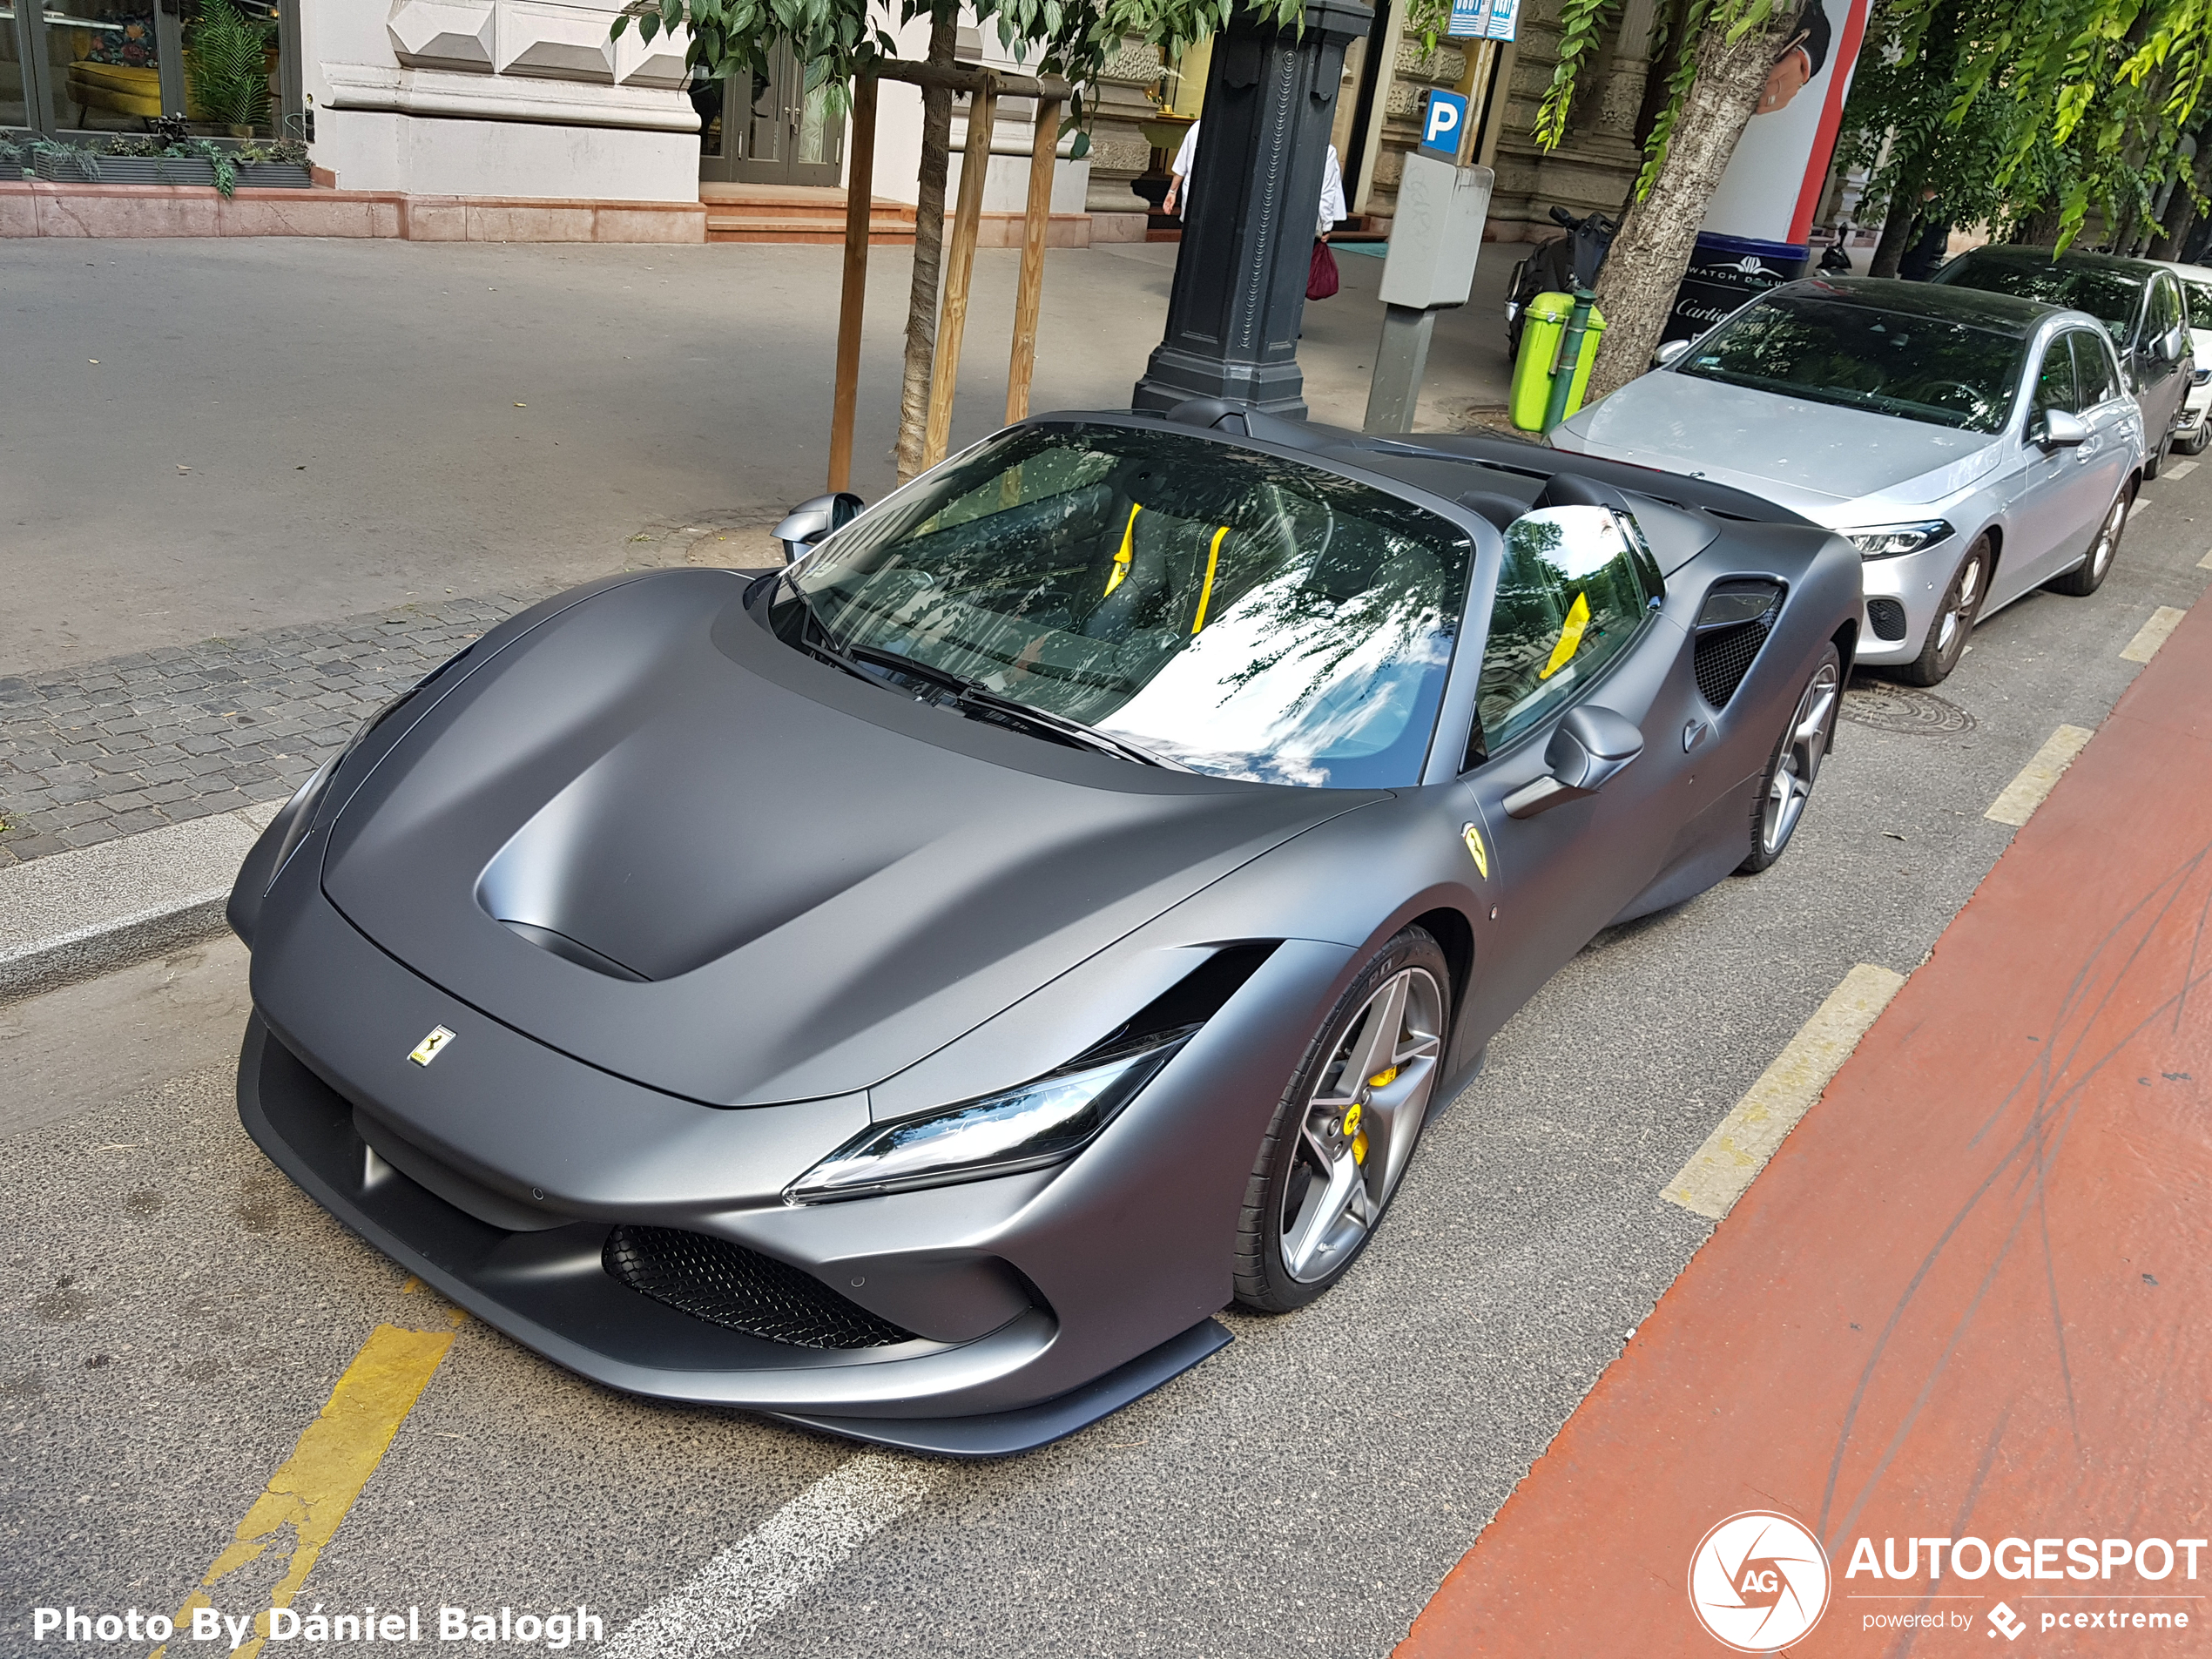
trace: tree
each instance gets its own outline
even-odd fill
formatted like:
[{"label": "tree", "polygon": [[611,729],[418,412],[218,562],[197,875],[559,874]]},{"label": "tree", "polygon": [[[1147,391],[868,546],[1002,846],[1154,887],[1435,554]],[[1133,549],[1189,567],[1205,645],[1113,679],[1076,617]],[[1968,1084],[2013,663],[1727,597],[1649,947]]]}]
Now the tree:
[{"label": "tree", "polygon": [[[899,61],[891,27],[927,15],[931,30],[926,64],[952,69],[960,0],[634,0],[612,27],[617,37],[633,17],[644,38],[684,26],[691,31],[686,62],[702,80],[765,70],[771,52],[784,44],[802,67],[807,93],[826,87],[833,112],[842,113],[852,78]],[[1290,27],[1300,14],[1303,0],[968,0],[980,22],[995,23],[1002,44],[1039,75],[1062,75],[1076,88],[1067,125],[1077,130],[1074,154],[1080,158],[1089,148],[1082,89],[1095,81],[1109,53],[1131,35],[1177,53],[1197,38],[1223,30],[1237,5],[1264,20]],[[946,184],[953,93],[941,87],[926,87],[914,261],[900,408],[897,474],[901,483],[921,469],[926,415],[935,353]],[[1438,0],[1420,0],[1433,13]]]},{"label": "tree", "polygon": [[[1960,196],[1970,193],[1969,165],[2002,205],[1996,219],[2047,236],[2060,250],[2079,234],[2094,206],[2109,225],[2149,220],[2156,187],[2180,171],[2180,143],[2212,84],[2212,0],[1891,0],[1881,36],[1885,64],[1910,80],[1925,51],[1932,59],[1921,90],[1940,118],[1899,123],[1917,133],[1885,186],[1892,208],[1917,216],[1927,189],[1942,187],[1908,172],[1948,172]],[[1754,109],[1776,48],[1789,37],[1796,15],[1773,0],[1679,0],[1662,24],[1680,34],[1654,44],[1654,63],[1673,64],[1598,292],[1609,327],[1590,390],[1598,396],[1640,374],[1659,340],[1710,196]],[[1548,148],[1562,139],[1580,77],[1619,0],[1566,0],[1559,65],[1539,112],[1534,136]]]},{"label": "tree", "polygon": [[[1642,372],[1658,344],[1710,200],[1759,100],[1779,49],[1795,34],[1797,10],[1771,0],[1689,0],[1661,18],[1669,36],[1655,42],[1652,59],[1673,66],[1645,145],[1644,164],[1632,189],[1598,286],[1599,305],[1608,324],[1603,349],[1593,374],[1589,396],[1599,398]],[[1534,135],[1548,149],[1564,139],[1581,72],[1595,55],[1619,0],[1568,0],[1562,11],[1560,57],[1554,80],[1539,108]]]}]

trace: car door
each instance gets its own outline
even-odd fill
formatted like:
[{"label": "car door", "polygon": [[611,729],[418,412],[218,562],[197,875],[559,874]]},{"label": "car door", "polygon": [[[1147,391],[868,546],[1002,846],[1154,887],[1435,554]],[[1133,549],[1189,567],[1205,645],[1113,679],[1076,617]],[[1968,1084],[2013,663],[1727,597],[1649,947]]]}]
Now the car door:
[{"label": "car door", "polygon": [[2067,331],[2047,335],[2030,381],[2029,405],[2017,441],[2020,451],[2004,546],[1987,604],[2000,605],[2058,574],[2079,558],[2102,508],[2089,508],[2080,451],[2088,448],[2049,448],[2040,440],[2052,413],[2078,414],[2080,406],[2075,363]]},{"label": "car door", "polygon": [[2092,436],[2079,450],[2079,466],[2094,523],[2101,520],[2137,459],[2131,430],[2135,413],[2108,337],[2101,330],[2073,329],[2066,335],[2074,354],[2079,412]]},{"label": "car door", "polygon": [[[1608,506],[1537,508],[1509,528],[1484,644],[1469,770],[1460,785],[1475,838],[1469,845],[1500,902],[1495,940],[1474,989],[1471,1018],[1481,1029],[1494,1029],[1653,880],[1683,815],[1683,802],[1664,800],[1686,745],[1662,741],[1662,730],[1681,730],[1680,711],[1660,705],[1683,641],[1680,629],[1656,613],[1662,580],[1632,529]],[[1521,796],[1550,775],[1549,751],[1563,721],[1577,709],[1603,724],[1601,708],[1641,734],[1644,751],[1591,793],[1529,812]]]},{"label": "car door", "polygon": [[2174,280],[2162,271],[2150,278],[2129,358],[2134,395],[2143,415],[2147,452],[2155,455],[2173,426],[2187,382],[2182,360],[2187,357],[2184,313]]}]

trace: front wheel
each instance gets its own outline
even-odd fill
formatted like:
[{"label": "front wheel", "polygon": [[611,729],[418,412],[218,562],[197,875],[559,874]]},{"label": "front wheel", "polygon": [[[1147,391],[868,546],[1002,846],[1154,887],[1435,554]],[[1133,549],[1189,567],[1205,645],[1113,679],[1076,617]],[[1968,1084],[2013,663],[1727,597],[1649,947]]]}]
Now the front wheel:
[{"label": "front wheel", "polygon": [[1363,968],[1321,1027],[1278,1108],[1258,1153],[1240,1216],[1233,1269],[1237,1301],[1256,1312],[1285,1312],[1316,1300],[1345,1275],[1380,1221],[1410,1159],[1438,1080],[1448,1026],[1450,976],[1443,952],[1427,931],[1412,927],[1397,934]]},{"label": "front wheel", "polygon": [[1893,671],[1906,684],[1925,687],[1939,684],[1949,675],[1963,654],[1986,594],[1993,563],[1991,543],[1986,534],[1978,537],[1954,572],[1938,613],[1931,623],[1920,655],[1913,661]]},{"label": "front wheel", "polygon": [[1801,818],[1831,739],[1839,709],[1841,658],[1837,646],[1827,644],[1804,687],[1789,724],[1781,733],[1751,814],[1750,852],[1738,872],[1756,874],[1773,866],[1785,850]]},{"label": "front wheel", "polygon": [[2174,442],[2174,435],[2170,427],[2162,436],[2155,452],[2145,461],[2141,475],[2146,482],[2157,479]]},{"label": "front wheel", "polygon": [[2114,560],[2134,497],[2133,485],[2124,485],[2100,525],[2087,557],[2080,565],[2045,584],[2052,590],[2069,597],[2087,597],[2096,591],[2105,579]]}]

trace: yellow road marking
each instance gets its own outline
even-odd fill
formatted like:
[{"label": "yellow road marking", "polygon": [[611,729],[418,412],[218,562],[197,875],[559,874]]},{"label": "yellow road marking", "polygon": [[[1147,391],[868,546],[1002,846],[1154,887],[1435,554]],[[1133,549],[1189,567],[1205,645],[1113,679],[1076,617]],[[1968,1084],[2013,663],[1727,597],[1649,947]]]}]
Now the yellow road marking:
[{"label": "yellow road marking", "polygon": [[[399,1428],[453,1344],[454,1333],[415,1332],[380,1324],[337,1383],[317,1419],[302,1433],[291,1454],[276,1471],[174,1620],[180,1636],[189,1628],[194,1609],[215,1606],[208,1592],[262,1555],[287,1527],[293,1534],[293,1549],[284,1573],[256,1615],[254,1636],[236,1650],[245,1659],[257,1656],[268,1635],[267,1608],[288,1606],[371,1477]],[[170,1644],[165,1642],[149,1659],[164,1659]]]},{"label": "yellow road marking", "polygon": [[2169,606],[2159,606],[2121,654],[2122,659],[2142,664],[2148,664],[2186,614],[2185,610]]},{"label": "yellow road marking", "polygon": [[2024,826],[2055,785],[2059,778],[2094,734],[2090,730],[2062,724],[1984,813],[1986,819],[2015,826]]},{"label": "yellow road marking", "polygon": [[1725,1217],[1792,1129],[1814,1103],[1905,981],[1903,976],[1879,966],[1861,963],[1851,969],[1662,1191],[1663,1198],[1716,1221]]}]

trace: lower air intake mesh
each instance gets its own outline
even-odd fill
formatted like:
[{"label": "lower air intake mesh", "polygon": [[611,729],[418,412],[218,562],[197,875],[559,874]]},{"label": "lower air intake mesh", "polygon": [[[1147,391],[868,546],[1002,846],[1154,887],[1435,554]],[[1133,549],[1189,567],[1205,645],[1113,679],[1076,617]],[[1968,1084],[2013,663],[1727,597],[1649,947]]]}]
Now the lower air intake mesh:
[{"label": "lower air intake mesh", "polygon": [[1907,631],[1906,617],[1902,604],[1894,598],[1878,597],[1867,601],[1867,616],[1871,631],[1878,639],[1893,642],[1904,639]]},{"label": "lower air intake mesh", "polygon": [[674,1229],[621,1224],[609,1234],[602,1261],[607,1273],[631,1288],[693,1317],[769,1340],[815,1349],[855,1349],[886,1345],[914,1339],[912,1333],[876,1317],[799,1269],[729,1241]]},{"label": "lower air intake mesh", "polygon": [[1724,707],[1743,679],[1770,631],[1770,622],[1764,617],[1703,634],[1697,638],[1694,649],[1694,674],[1701,693],[1716,709]]}]

